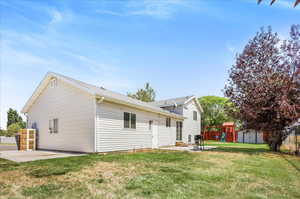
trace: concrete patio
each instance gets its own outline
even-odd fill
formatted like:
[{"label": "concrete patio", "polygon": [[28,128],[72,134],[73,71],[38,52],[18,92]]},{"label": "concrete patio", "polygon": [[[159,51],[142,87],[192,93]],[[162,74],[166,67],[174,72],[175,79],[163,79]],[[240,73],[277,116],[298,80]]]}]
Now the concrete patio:
[{"label": "concrete patio", "polygon": [[[202,152],[203,150],[195,149],[194,146],[181,147],[177,146],[173,146],[169,147],[164,147],[160,149],[167,150],[171,150],[182,151],[197,152]],[[218,147],[212,146],[204,146],[204,150],[208,150],[214,149]]]},{"label": "concrete patio", "polygon": [[74,153],[47,151],[39,151],[41,150],[35,151],[21,151],[13,150],[15,151],[10,150],[12,151],[0,151],[0,158],[1,158],[9,160],[20,163],[21,162],[26,162],[38,160],[52,159],[57,158],[71,157],[76,156],[81,156],[86,154]]}]

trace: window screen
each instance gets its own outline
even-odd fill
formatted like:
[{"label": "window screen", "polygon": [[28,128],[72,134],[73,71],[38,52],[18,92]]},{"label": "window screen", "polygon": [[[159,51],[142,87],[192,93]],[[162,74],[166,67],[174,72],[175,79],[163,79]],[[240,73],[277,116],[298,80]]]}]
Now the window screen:
[{"label": "window screen", "polygon": [[53,133],[58,133],[58,119],[54,119],[53,122]]},{"label": "window screen", "polygon": [[152,130],[152,126],[153,122],[151,119],[149,122],[149,130]]},{"label": "window screen", "polygon": [[130,128],[130,122],[129,124],[130,120],[130,113],[126,112],[124,112],[124,128]]},{"label": "window screen", "polygon": [[178,121],[176,123],[176,139],[177,141],[181,141],[182,139],[182,122]]},{"label": "window screen", "polygon": [[197,120],[197,112],[195,111],[193,111],[193,119],[196,120]]},{"label": "window screen", "polygon": [[166,127],[171,127],[171,118],[166,118]]},{"label": "window screen", "polygon": [[136,129],[136,114],[131,113],[131,127],[132,129]]},{"label": "window screen", "polygon": [[124,128],[129,128],[136,129],[136,114],[132,113],[124,112]]},{"label": "window screen", "polygon": [[53,133],[53,120],[49,120],[49,133]]}]

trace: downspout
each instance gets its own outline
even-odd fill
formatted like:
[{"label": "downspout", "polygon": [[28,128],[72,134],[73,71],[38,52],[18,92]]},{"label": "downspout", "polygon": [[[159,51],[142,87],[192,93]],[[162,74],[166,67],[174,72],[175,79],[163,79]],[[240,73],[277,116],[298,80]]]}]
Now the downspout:
[{"label": "downspout", "polygon": [[103,102],[104,98],[105,97],[100,97],[100,98],[96,96],[94,99],[94,153],[98,152],[97,149],[97,141],[98,137],[97,136],[97,104],[99,104]]}]

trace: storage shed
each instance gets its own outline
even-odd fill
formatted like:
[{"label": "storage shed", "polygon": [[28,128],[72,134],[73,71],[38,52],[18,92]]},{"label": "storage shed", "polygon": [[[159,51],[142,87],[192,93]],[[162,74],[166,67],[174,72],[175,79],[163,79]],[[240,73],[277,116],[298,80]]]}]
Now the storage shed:
[{"label": "storage shed", "polygon": [[248,143],[257,144],[261,144],[265,143],[264,138],[264,134],[263,132],[259,132],[255,130],[249,129],[245,130],[243,130],[238,132],[238,137],[237,142],[242,143]]}]

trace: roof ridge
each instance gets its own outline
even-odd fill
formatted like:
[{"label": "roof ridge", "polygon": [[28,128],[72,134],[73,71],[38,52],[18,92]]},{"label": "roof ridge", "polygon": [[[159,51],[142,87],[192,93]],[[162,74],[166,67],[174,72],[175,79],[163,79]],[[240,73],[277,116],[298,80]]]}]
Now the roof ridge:
[{"label": "roof ridge", "polygon": [[145,107],[143,108],[145,109],[150,109],[171,115],[178,117],[182,117],[181,115],[175,114],[165,110],[161,108],[146,102],[136,99],[133,98],[121,93],[99,87],[92,84],[87,83],[58,73],[52,72],[48,72],[46,76],[50,75],[54,76],[59,77],[66,80],[66,81],[70,81],[75,84],[86,89],[92,93],[94,93],[104,97],[107,98],[118,100],[122,102],[128,103],[132,105]]}]

